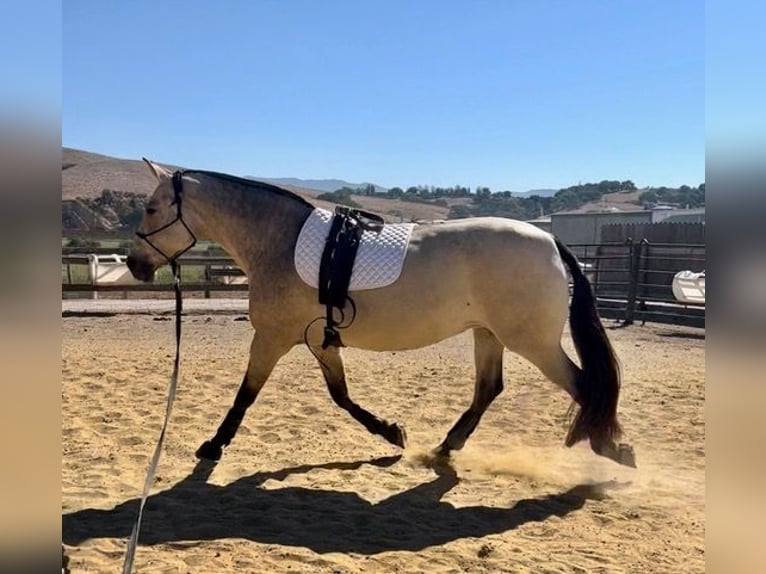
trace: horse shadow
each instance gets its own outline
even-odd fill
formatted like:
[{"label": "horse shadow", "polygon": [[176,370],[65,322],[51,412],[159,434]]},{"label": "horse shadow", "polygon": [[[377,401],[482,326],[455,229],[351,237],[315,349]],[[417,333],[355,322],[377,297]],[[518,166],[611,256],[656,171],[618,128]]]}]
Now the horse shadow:
[{"label": "horse shadow", "polygon": [[[354,470],[364,465],[387,467],[399,461],[400,455],[360,461],[305,465],[272,472],[259,472],[224,486],[206,483],[215,465],[200,461],[188,477],[166,490],[150,496],[146,505],[139,543],[145,545],[184,543],[231,538],[240,538],[262,543],[309,548],[318,553],[336,552],[369,555],[396,550],[414,551],[468,537],[478,538],[515,529],[529,522],[539,522],[553,516],[563,517],[582,508],[587,500],[604,499],[606,490],[618,483],[581,484],[559,493],[521,500],[509,508],[477,506],[456,507],[440,499],[459,482],[456,471],[448,465],[434,465],[437,478],[373,504],[352,492],[313,489],[301,487],[260,488],[267,479],[283,480],[290,475],[318,469]],[[62,539],[66,545],[77,545],[90,538],[126,538],[130,535],[140,500],[136,497],[109,510],[85,509],[62,515]]]}]

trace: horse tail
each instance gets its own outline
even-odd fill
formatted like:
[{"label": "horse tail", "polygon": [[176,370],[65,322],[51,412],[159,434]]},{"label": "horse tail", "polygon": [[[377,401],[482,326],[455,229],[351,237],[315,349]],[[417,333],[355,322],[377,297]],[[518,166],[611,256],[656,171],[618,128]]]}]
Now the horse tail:
[{"label": "horse tail", "polygon": [[618,439],[622,432],[617,417],[617,406],[621,382],[619,362],[599,317],[590,283],[582,271],[576,257],[564,244],[554,238],[561,258],[569,269],[574,283],[569,317],[570,329],[576,351],[580,359],[581,367],[575,382],[576,397],[579,407],[570,426],[565,442],[566,446],[571,446],[583,439],[590,437],[592,443],[599,444],[603,441],[613,441]]}]

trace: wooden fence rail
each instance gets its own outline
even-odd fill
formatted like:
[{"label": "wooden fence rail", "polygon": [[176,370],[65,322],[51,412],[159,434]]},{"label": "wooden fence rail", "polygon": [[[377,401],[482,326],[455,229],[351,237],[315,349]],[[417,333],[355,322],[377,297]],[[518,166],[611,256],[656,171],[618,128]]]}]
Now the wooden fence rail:
[{"label": "wooden fence rail", "polygon": [[[207,299],[213,291],[246,292],[248,288],[247,283],[229,282],[230,278],[239,278],[245,275],[232,258],[214,255],[189,254],[181,256],[178,261],[185,291],[192,292],[202,291]],[[89,262],[88,253],[62,253],[62,291],[68,293],[85,293],[92,294],[102,292],[122,293],[126,296],[130,292],[161,292],[172,291],[173,287],[169,272],[157,276],[154,282],[125,285],[93,282],[88,276],[87,269]],[[80,272],[73,272],[73,268]]]}]

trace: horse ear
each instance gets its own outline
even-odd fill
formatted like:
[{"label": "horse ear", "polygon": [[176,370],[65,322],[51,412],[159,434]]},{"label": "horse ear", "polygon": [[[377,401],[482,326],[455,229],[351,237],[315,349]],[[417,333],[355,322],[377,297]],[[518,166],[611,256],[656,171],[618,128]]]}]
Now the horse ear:
[{"label": "horse ear", "polygon": [[172,178],[172,173],[168,170],[160,166],[145,158],[142,158],[143,160],[148,166],[160,184],[163,180]]}]

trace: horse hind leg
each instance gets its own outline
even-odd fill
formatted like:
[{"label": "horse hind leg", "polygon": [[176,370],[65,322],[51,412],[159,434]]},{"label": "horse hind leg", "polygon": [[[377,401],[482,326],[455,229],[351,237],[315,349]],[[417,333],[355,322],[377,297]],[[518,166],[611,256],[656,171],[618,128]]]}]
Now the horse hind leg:
[{"label": "horse hind leg", "polygon": [[[545,376],[567,392],[574,401],[573,406],[581,405],[581,399],[578,392],[578,388],[590,383],[584,379],[584,372],[571,360],[558,343],[551,345],[546,351],[534,353],[525,353],[524,356],[537,366]],[[598,455],[608,458],[622,465],[636,467],[634,450],[628,445],[623,443],[618,444],[608,436],[602,433],[596,434],[582,424],[583,419],[576,417],[568,434],[565,445],[569,447],[582,440],[588,439],[592,450]]]},{"label": "horse hind leg", "polygon": [[480,421],[483,415],[491,403],[503,390],[502,362],[504,347],[492,332],[484,328],[476,328],[474,332],[474,349],[476,372],[476,379],[473,399],[471,404],[454,425],[436,451],[441,456],[449,456],[450,451],[461,449]]},{"label": "horse hind leg", "polygon": [[311,347],[316,355],[330,394],[335,404],[348,412],[352,417],[363,425],[370,433],[380,435],[393,445],[404,448],[406,440],[406,434],[399,425],[383,420],[361,407],[349,398],[343,361],[338,347],[331,346],[326,349]]}]

